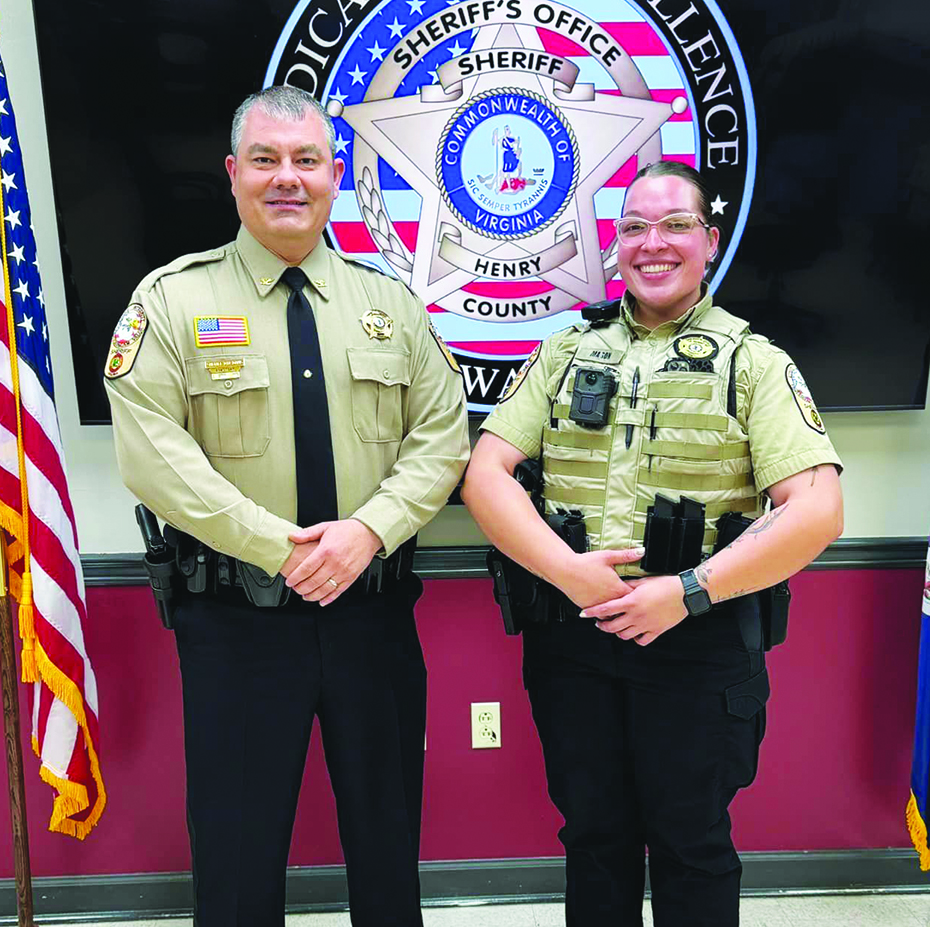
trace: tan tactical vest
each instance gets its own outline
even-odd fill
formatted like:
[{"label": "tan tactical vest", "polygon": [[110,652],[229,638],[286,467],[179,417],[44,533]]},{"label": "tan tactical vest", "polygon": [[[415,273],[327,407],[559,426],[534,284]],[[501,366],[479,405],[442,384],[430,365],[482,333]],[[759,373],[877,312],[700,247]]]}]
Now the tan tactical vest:
[{"label": "tan tactical vest", "polygon": [[[643,338],[636,338],[622,321],[583,329],[575,354],[566,358],[566,366],[551,375],[561,380],[542,439],[546,512],[578,508],[585,516],[590,549],[622,549],[642,544],[647,510],[658,492],[676,502],[682,494],[706,504],[705,554],[714,548],[716,519],[726,511],[737,511],[755,518],[763,512],[763,501],[754,484],[747,433],[737,417],[727,411],[736,408],[735,379],[730,375],[734,354],[748,330],[748,323],[712,306],[677,332],[661,334],[658,330]],[[601,428],[586,427],[569,420],[576,371],[583,368],[611,370],[619,386],[610,403],[609,424]],[[631,402],[634,374],[639,371],[635,405]],[[639,574],[643,571],[634,566],[620,568],[620,573]]]}]

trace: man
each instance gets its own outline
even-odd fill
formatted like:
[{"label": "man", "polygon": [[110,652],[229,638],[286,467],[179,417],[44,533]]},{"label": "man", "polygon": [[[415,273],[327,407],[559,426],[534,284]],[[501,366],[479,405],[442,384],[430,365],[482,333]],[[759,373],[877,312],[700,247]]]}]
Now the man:
[{"label": "man", "polygon": [[189,821],[195,890],[195,923],[201,927],[280,927],[284,922],[285,866],[313,716],[319,719],[347,866],[353,925],[420,926],[417,868],[425,719],[425,670],[411,610],[423,587],[409,570],[414,533],[438,512],[462,473],[468,454],[467,418],[456,364],[430,324],[423,306],[400,282],[340,258],[321,239],[345,168],[334,156],[333,124],[317,102],[299,89],[275,87],[249,97],[235,114],[227,168],[242,225],[235,243],[182,258],[144,278],[116,329],[106,370],[120,470],[133,493],[178,531],[178,561],[187,583],[174,620],[183,684]]}]

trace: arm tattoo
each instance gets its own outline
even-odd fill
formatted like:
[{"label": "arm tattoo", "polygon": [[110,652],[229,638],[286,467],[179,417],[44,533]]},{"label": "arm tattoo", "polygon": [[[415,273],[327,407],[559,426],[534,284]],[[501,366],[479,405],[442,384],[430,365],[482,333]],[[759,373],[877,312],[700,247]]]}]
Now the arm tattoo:
[{"label": "arm tattoo", "polygon": [[700,585],[706,589],[709,582],[709,578],[713,571],[712,568],[702,565],[694,569],[695,576]]},{"label": "arm tattoo", "polygon": [[717,599],[718,603],[725,601],[756,592],[765,587],[760,586],[758,587],[750,587],[734,591]]},{"label": "arm tattoo", "polygon": [[759,534],[769,530],[773,525],[784,513],[787,509],[790,503],[786,502],[755,521],[745,531],[741,537]]},{"label": "arm tattoo", "polygon": [[760,534],[770,529],[774,523],[784,512],[788,507],[789,503],[787,501],[783,505],[773,509],[755,521],[740,535],[724,549],[729,550],[743,542],[748,536]]},{"label": "arm tattoo", "polygon": [[816,466],[812,468],[811,473],[812,478],[811,479],[811,486],[814,485],[819,467]]}]

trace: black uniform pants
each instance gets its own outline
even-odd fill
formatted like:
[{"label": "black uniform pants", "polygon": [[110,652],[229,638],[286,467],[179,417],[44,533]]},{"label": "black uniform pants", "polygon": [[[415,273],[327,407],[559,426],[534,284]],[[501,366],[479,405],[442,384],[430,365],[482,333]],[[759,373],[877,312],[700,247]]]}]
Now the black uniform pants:
[{"label": "black uniform pants", "polygon": [[[689,618],[644,647],[599,630],[590,619],[533,627],[524,631],[524,676],[543,750],[550,796],[566,822],[559,835],[566,852],[566,927],[641,927],[647,846],[655,927],[737,927],[741,865],[731,839],[728,806],[738,789],[749,785],[755,777],[759,747],[764,731],[768,682],[761,649],[747,647],[743,636],[758,637],[758,611],[754,597],[717,606],[706,616]],[[740,621],[737,609],[750,610]]]},{"label": "black uniform pants", "polygon": [[418,862],[425,722],[425,668],[412,610],[423,586],[412,574],[394,592],[368,596],[347,594],[324,608],[297,600],[282,608],[258,609],[237,598],[187,595],[176,613],[175,626],[183,684],[188,821],[192,849],[196,927],[284,927],[286,865],[313,717],[319,717],[326,760],[336,799],[339,833],[346,860],[351,916],[354,927],[421,927]]}]

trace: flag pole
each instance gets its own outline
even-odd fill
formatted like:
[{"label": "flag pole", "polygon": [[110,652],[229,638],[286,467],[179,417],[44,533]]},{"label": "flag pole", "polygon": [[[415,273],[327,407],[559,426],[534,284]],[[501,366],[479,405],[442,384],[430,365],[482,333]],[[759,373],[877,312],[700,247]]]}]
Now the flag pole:
[{"label": "flag pole", "polygon": [[27,824],[18,693],[17,689],[18,677],[16,668],[8,576],[6,533],[0,529],[0,682],[2,686],[2,699],[11,822],[13,839],[15,876],[19,927],[34,927],[33,912],[33,898]]}]

